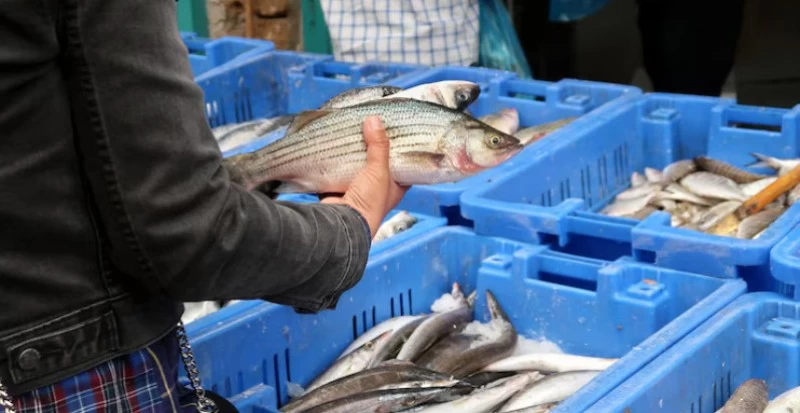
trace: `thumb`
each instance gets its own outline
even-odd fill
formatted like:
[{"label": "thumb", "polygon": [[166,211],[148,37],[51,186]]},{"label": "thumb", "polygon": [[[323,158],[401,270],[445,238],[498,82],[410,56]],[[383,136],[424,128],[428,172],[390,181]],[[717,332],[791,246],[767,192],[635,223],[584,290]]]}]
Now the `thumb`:
[{"label": "thumb", "polygon": [[382,120],[377,116],[370,116],[364,122],[362,128],[363,137],[367,147],[367,168],[371,169],[376,168],[383,169],[387,168],[389,157],[389,141]]}]

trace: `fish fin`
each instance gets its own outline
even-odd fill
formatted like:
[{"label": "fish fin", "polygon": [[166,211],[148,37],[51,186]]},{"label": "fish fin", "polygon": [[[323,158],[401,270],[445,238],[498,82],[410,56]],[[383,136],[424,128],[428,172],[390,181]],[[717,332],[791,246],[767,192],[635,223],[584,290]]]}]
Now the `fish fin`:
[{"label": "fish fin", "polygon": [[276,193],[280,194],[299,193],[313,193],[318,192],[311,183],[302,181],[292,180],[294,181],[279,181],[273,184],[274,186],[272,190]]},{"label": "fish fin", "polygon": [[297,115],[291,122],[285,134],[288,135],[296,132],[311,122],[335,111],[332,109],[327,109],[325,110],[311,110],[302,112]]},{"label": "fish fin", "polygon": [[402,154],[403,157],[413,158],[420,162],[429,162],[433,164],[438,167],[442,164],[446,157],[443,153],[435,152],[431,152],[416,151],[412,152],[407,152]]},{"label": "fish fin", "polygon": [[757,153],[751,153],[751,155],[757,160],[752,163],[745,165],[746,167],[753,168],[758,168],[769,167],[777,170],[772,164],[773,163],[768,156]]}]

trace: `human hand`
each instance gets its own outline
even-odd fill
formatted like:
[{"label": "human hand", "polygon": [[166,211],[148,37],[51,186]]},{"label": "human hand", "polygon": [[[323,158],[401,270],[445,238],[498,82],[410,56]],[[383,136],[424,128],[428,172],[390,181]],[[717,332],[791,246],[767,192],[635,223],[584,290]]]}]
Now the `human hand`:
[{"label": "human hand", "polygon": [[409,187],[402,187],[395,182],[391,175],[389,160],[389,141],[380,117],[372,116],[365,120],[362,126],[362,132],[367,148],[367,161],[366,165],[353,180],[343,196],[328,196],[322,199],[320,203],[345,204],[355,209],[366,219],[371,231],[371,238],[374,237],[381,223],[386,216],[400,201]]}]

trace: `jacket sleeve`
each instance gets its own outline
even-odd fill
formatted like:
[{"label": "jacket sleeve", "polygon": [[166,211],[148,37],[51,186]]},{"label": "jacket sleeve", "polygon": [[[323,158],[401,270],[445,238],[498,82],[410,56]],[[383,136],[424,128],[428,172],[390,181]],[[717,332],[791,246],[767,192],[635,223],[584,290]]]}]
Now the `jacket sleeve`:
[{"label": "jacket sleeve", "polygon": [[89,185],[91,202],[99,212],[101,224],[111,246],[113,265],[157,293],[183,301],[262,298],[314,312],[333,306],[342,292],[359,281],[366,264],[370,243],[369,229],[360,213],[346,206],[278,202],[232,183],[205,117],[202,91],[193,79],[186,48],[178,35],[175,0],[130,1],[126,0],[65,0],[63,4],[63,44],[77,138],[76,144]]}]

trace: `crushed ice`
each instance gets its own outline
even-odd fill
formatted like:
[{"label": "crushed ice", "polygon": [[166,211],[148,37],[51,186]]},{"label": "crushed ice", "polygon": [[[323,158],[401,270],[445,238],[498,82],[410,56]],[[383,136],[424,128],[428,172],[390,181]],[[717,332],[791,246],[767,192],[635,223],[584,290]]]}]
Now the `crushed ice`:
[{"label": "crushed ice", "polygon": [[563,350],[555,343],[543,338],[537,340],[528,338],[521,335],[519,335],[515,350],[513,354],[515,356],[536,353],[563,353]]},{"label": "crushed ice", "polygon": [[445,293],[439,298],[431,305],[431,311],[435,313],[440,313],[450,311],[458,308],[462,306],[463,302],[458,298],[454,297],[451,293]]}]

